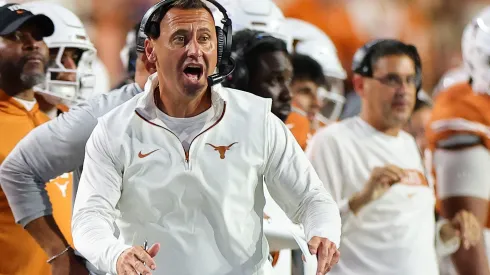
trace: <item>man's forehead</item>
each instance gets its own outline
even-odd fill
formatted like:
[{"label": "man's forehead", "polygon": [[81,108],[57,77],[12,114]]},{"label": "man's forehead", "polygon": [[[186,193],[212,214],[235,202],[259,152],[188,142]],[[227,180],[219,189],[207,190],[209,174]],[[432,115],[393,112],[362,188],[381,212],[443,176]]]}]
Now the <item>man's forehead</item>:
[{"label": "man's forehead", "polygon": [[263,53],[258,56],[259,63],[263,69],[265,69],[275,71],[282,71],[291,69],[292,67],[291,63],[288,57],[284,52],[280,51],[270,51],[272,52],[267,52]]},{"label": "man's forehead", "polygon": [[184,9],[172,8],[167,12],[162,20],[162,24],[166,25],[172,28],[179,26],[194,24],[193,25],[212,27],[214,28],[214,20],[212,15],[205,9]]},{"label": "man's forehead", "polygon": [[378,59],[374,64],[373,71],[378,71],[388,73],[392,72],[395,73],[402,73],[407,75],[416,73],[415,63],[412,58],[407,55],[387,55],[389,56],[384,56]]}]

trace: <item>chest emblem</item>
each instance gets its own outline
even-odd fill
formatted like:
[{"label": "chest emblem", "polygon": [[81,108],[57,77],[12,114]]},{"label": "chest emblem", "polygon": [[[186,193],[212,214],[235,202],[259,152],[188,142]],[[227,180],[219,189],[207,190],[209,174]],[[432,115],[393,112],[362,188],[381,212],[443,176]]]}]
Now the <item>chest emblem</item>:
[{"label": "chest emblem", "polygon": [[220,156],[220,159],[225,159],[225,155],[226,151],[230,149],[234,144],[238,143],[239,142],[235,142],[227,146],[216,146],[209,143],[205,143],[208,145],[214,148],[214,150],[219,152]]},{"label": "chest emblem", "polygon": [[160,149],[157,149],[148,153],[143,154],[141,150],[138,154],[139,159],[140,158],[144,158],[155,152],[159,150]]}]

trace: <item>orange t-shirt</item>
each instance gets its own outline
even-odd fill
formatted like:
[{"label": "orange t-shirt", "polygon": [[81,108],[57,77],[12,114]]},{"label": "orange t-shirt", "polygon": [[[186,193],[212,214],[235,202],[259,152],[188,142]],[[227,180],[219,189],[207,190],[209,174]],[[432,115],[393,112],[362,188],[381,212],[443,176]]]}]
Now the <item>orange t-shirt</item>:
[{"label": "orange t-shirt", "polygon": [[303,150],[305,150],[310,136],[310,123],[307,117],[295,111],[292,111],[286,120],[285,123],[292,133],[296,140]]},{"label": "orange t-shirt", "polygon": [[[435,99],[431,119],[426,129],[426,135],[429,149],[433,152],[437,149],[437,143],[450,137],[457,134],[472,134],[480,137],[485,147],[490,150],[490,137],[486,132],[490,124],[490,111],[488,107],[490,104],[490,96],[473,92],[471,87],[468,83],[464,82],[452,86],[440,92]],[[486,226],[490,228],[490,215]],[[434,172],[434,179],[437,177]]]},{"label": "orange t-shirt", "polygon": [[[51,274],[51,270],[50,266],[47,262],[48,258],[46,254],[26,230],[20,225],[16,224],[11,210],[4,192],[0,188],[0,260],[0,274],[17,275],[34,274],[38,275]],[[50,119],[40,111],[37,103],[31,111],[27,111],[24,106],[0,90],[0,131],[1,135],[0,144],[0,165],[18,142],[32,130]],[[59,196],[54,195],[48,183],[48,190],[55,214],[55,216],[62,217],[67,215],[60,213],[69,205],[69,217],[71,217],[71,200],[63,199],[59,201]],[[66,220],[60,220],[61,224],[66,223]],[[71,239],[71,234],[67,235]]]}]

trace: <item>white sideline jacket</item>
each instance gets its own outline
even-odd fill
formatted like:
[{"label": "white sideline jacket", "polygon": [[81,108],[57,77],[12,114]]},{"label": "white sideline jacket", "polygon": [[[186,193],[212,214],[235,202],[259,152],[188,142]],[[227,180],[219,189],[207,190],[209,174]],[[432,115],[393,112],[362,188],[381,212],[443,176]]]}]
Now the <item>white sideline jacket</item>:
[{"label": "white sideline jacket", "polygon": [[[99,269],[112,274],[116,274],[116,263],[120,254],[131,246],[141,246],[147,238],[149,245],[160,242],[161,248],[155,259],[158,268],[153,274],[259,275],[265,273],[269,248],[263,232],[264,180],[272,197],[295,223],[303,223],[307,240],[315,236],[325,237],[339,246],[341,225],[338,207],[326,190],[303,152],[286,126],[270,112],[271,100],[260,98],[249,93],[225,88],[219,85],[212,87],[212,107],[216,116],[191,143],[189,153],[185,153],[180,141],[156,116],[157,109],[154,102],[154,91],[158,84],[156,74],[150,77],[144,92],[100,118],[98,123],[87,143],[85,161],[73,213],[72,232],[76,249],[89,261]],[[114,220],[120,231],[119,238],[114,237]]]}]

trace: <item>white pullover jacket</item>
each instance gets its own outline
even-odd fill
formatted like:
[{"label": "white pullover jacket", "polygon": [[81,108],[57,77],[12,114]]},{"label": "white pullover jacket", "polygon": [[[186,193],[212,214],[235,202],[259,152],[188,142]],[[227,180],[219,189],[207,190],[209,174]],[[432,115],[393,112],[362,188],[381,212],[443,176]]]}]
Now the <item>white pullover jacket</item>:
[{"label": "white pullover jacket", "polygon": [[[271,100],[260,98],[249,93],[225,88],[219,85],[212,87],[212,106],[215,116],[192,142],[188,154],[184,150],[180,141],[157,117],[158,110],[153,99],[158,81],[155,75],[151,76],[144,92],[100,118],[87,144],[83,171],[73,212],[72,229],[75,246],[82,255],[99,269],[112,274],[116,274],[116,265],[119,255],[130,246],[141,246],[147,238],[149,244],[160,243],[161,248],[155,259],[158,269],[152,274],[192,275],[196,274],[223,275],[264,275],[269,250],[263,231],[263,211],[265,202],[263,190],[264,179],[272,197],[295,223],[303,223],[308,241],[314,236],[326,237],[339,246],[341,227],[339,209],[324,187],[305,155],[286,126],[270,112]],[[114,236],[114,221],[120,231],[118,238]]]}]

